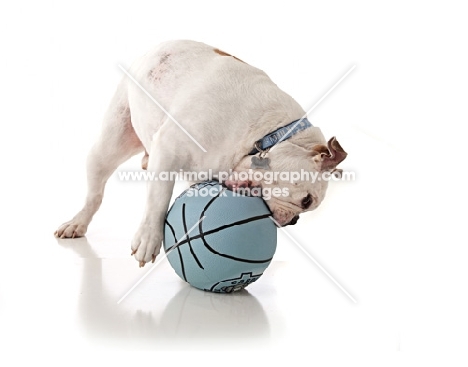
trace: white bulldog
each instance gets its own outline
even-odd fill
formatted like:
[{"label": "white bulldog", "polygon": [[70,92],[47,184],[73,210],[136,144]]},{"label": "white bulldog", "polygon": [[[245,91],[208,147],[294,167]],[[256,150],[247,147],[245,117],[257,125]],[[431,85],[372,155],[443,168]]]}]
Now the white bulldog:
[{"label": "white bulldog", "polygon": [[[291,97],[276,86],[264,72],[216,48],[193,41],[170,41],[160,45],[134,63],[127,76],[121,81],[104,119],[101,137],[90,151],[87,162],[88,190],[85,205],[72,220],[61,225],[54,234],[61,238],[83,237],[93,216],[101,205],[106,182],[119,165],[134,155],[145,151],[142,163],[143,168],[156,172],[169,172],[188,171],[221,173],[232,169],[237,173],[251,170],[255,172],[297,172],[302,170],[310,172],[331,172],[347,155],[334,137],[327,144],[319,128],[310,126],[300,105]],[[227,187],[235,190],[248,187],[259,187],[265,190],[278,187],[282,193],[287,192],[288,196],[276,196],[267,201],[274,218],[281,225],[295,224],[300,213],[317,208],[324,198],[328,182],[324,180],[292,182],[286,179],[266,180],[241,180],[231,177],[224,182]],[[141,266],[150,261],[154,261],[160,250],[163,237],[164,222],[175,182],[159,180],[148,182],[147,205],[142,221],[131,244],[132,253]],[[271,140],[271,132],[277,132]]]}]

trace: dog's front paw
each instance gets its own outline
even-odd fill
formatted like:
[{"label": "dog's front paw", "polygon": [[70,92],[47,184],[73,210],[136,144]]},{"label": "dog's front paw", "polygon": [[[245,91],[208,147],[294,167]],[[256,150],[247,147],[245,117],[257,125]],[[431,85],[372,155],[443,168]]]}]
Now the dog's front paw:
[{"label": "dog's front paw", "polygon": [[83,237],[87,230],[87,223],[75,218],[63,224],[55,231],[54,235],[59,238],[70,238]]},{"label": "dog's front paw", "polygon": [[162,237],[163,230],[158,230],[151,226],[147,224],[142,224],[135,235],[131,244],[132,254],[139,263],[140,267],[143,267],[146,263],[150,262],[154,262],[157,255],[159,254],[163,236]]}]

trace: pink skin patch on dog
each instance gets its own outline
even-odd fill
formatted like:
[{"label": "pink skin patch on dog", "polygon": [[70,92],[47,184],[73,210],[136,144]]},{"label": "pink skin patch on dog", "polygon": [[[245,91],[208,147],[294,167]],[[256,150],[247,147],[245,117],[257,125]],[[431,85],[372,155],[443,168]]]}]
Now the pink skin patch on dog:
[{"label": "pink skin patch on dog", "polygon": [[248,188],[253,189],[261,189],[261,185],[259,183],[248,180],[231,180],[229,179],[224,181],[224,185],[229,189],[233,191],[235,191],[239,189],[244,189]]},{"label": "pink skin patch on dog", "polygon": [[166,53],[161,56],[159,63],[157,67],[151,69],[148,74],[148,77],[151,82],[159,82],[164,75],[169,69],[168,64],[168,60],[170,56],[171,55]]}]

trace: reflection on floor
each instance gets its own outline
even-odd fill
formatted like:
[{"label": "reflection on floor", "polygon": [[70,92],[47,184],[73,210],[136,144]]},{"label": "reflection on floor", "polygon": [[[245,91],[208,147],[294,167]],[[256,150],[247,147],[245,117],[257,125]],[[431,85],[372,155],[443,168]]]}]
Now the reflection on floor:
[{"label": "reflection on floor", "polygon": [[[73,250],[78,257],[82,276],[78,300],[78,317],[81,328],[87,339],[107,343],[137,344],[141,347],[161,347],[170,348],[182,344],[189,348],[206,344],[230,347],[226,340],[239,344],[247,345],[255,340],[255,344],[267,342],[272,335],[269,316],[264,309],[274,310],[275,292],[268,292],[270,279],[282,266],[282,262],[272,263],[260,280],[243,290],[229,294],[219,294],[198,290],[179,279],[166,260],[153,269],[151,274],[118,305],[116,301],[146,272],[152,269],[149,265],[142,273],[135,262],[121,259],[107,259],[99,258],[86,238],[71,240],[57,240],[62,247]],[[132,276],[120,282],[123,273],[128,272]],[[261,297],[255,296],[257,292]]]}]

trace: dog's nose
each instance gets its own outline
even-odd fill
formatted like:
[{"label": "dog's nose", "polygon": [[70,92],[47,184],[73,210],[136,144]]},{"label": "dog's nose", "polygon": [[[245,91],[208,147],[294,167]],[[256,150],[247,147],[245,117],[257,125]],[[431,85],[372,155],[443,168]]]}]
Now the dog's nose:
[{"label": "dog's nose", "polygon": [[292,218],[292,220],[286,225],[295,225],[299,219],[299,215],[297,215]]}]

